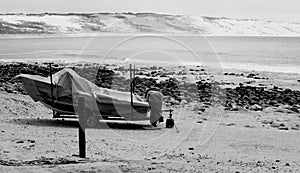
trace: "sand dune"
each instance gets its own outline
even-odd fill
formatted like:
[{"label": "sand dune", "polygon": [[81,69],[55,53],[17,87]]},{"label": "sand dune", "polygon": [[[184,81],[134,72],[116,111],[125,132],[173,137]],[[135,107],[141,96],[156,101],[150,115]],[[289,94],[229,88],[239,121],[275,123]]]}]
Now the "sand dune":
[{"label": "sand dune", "polygon": [[149,13],[100,13],[78,14],[62,14],[44,13],[42,14],[4,14],[0,15],[0,34],[80,34],[103,33],[152,33],[175,34],[198,34],[216,36],[300,36],[300,23],[283,23],[268,21],[262,21],[250,19],[236,19],[221,17],[190,16],[182,15],[172,15]]}]

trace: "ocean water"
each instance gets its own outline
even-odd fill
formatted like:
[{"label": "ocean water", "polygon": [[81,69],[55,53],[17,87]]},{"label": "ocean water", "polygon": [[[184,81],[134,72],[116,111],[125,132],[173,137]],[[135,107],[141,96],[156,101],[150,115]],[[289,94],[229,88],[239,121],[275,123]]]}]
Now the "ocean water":
[{"label": "ocean water", "polygon": [[102,63],[110,62],[119,63],[132,63],[168,65],[172,64],[177,65],[199,65],[212,66],[220,68],[231,68],[251,70],[280,72],[291,73],[300,73],[300,37],[215,37],[185,36],[138,35],[140,36],[100,36],[70,37],[8,38],[0,38],[0,61],[28,61],[26,60],[79,62],[84,61]]}]

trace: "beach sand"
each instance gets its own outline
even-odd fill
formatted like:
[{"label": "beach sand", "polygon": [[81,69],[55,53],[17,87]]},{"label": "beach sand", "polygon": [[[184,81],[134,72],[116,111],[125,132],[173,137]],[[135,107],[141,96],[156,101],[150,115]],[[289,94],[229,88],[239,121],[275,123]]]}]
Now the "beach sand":
[{"label": "beach sand", "polygon": [[[180,72],[179,68],[162,68],[158,70],[151,68],[146,68],[142,71],[138,71],[140,77],[157,78],[162,81],[159,86],[167,86],[173,90],[177,87],[166,85],[170,83],[170,78],[176,79],[183,97],[164,89],[165,103],[174,108],[174,116],[177,128],[166,129],[164,124],[160,124],[158,128],[151,128],[149,121],[132,122],[108,121],[101,121],[96,128],[90,128],[86,130],[87,140],[87,159],[78,158],[78,123],[76,119],[53,119],[51,110],[47,109],[40,103],[34,102],[22,89],[20,83],[9,80],[20,71],[17,66],[21,68],[28,67],[27,72],[46,76],[47,68],[40,64],[18,64],[7,63],[1,65],[0,108],[0,172],[300,172],[300,166],[300,133],[299,129],[300,121],[300,109],[299,102],[294,102],[290,100],[300,100],[299,87],[300,74],[293,74],[247,71],[228,69],[213,75],[207,73],[203,67],[196,67],[192,69],[185,69],[188,73]],[[200,98],[194,93],[193,84],[188,82],[190,77],[197,81],[204,80],[198,86],[209,86],[208,83],[213,83],[227,89],[226,99],[214,101],[215,97],[220,98],[225,93]],[[112,70],[102,71],[105,75],[99,78],[106,79],[113,72],[118,75],[111,84],[113,88],[117,88],[124,91],[128,90],[127,72],[123,67],[109,66]],[[86,65],[93,72],[87,73],[83,69],[84,65],[76,66],[75,71],[82,75],[93,75],[99,68],[98,66]],[[204,96],[207,90],[224,92],[220,88],[212,89],[214,85],[209,88],[199,89]],[[246,96],[241,94],[244,90],[254,94],[254,98],[249,97],[250,102],[246,102]],[[145,86],[139,86],[138,90],[141,94]],[[97,81],[96,74],[89,79]],[[262,98],[255,98],[260,95],[255,92],[261,92]],[[10,67],[15,70],[3,70]],[[270,101],[276,99],[276,104]],[[108,86],[109,81],[103,83]],[[54,70],[59,70],[60,65]],[[117,83],[121,79],[125,81]],[[264,90],[256,89],[264,87]],[[169,115],[164,113],[165,118]]]}]

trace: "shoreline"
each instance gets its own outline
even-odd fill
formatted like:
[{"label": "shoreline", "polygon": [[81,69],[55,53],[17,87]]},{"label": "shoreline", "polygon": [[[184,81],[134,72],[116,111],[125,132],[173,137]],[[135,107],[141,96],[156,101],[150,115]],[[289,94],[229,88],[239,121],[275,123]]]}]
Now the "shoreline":
[{"label": "shoreline", "polygon": [[202,37],[211,37],[209,38],[218,37],[233,37],[231,38],[239,37],[243,37],[248,38],[246,37],[255,38],[255,37],[262,38],[264,37],[269,38],[296,38],[300,38],[300,35],[215,35],[195,34],[191,34],[161,33],[111,33],[107,33],[104,32],[100,33],[84,33],[64,34],[0,34],[0,39],[29,39],[50,38],[75,38],[96,37],[133,37],[131,36],[154,35],[164,36],[175,37],[193,37],[197,36]]},{"label": "shoreline", "polygon": [[[195,63],[191,62],[180,65],[176,63],[176,64],[171,65],[162,60],[161,64],[158,62],[153,63],[149,62],[144,62],[140,61],[129,63],[131,62],[122,62],[120,59],[116,58],[112,60],[108,59],[107,60],[102,58],[102,64],[101,63],[100,61],[96,62],[92,62],[92,60],[79,60],[81,61],[75,60],[61,59],[59,58],[51,60],[52,59],[46,59],[48,60],[42,59],[17,59],[14,58],[10,59],[0,59],[0,64],[11,63],[19,63],[19,62],[32,64],[33,63],[49,63],[49,61],[56,64],[99,64],[97,65],[109,64],[117,63],[121,65],[135,64],[139,66],[153,66],[158,64],[162,66],[163,67],[167,67],[186,66],[187,68],[191,67],[192,68],[198,66],[206,67],[207,69],[211,67],[209,67],[199,64],[195,65]],[[217,68],[213,67],[210,69],[215,70],[217,70],[216,69],[221,72],[232,71],[251,72],[266,73],[285,74],[300,75],[300,71],[296,66],[295,69],[297,70],[279,70],[282,69],[287,69],[284,67],[276,67],[272,69],[268,69],[264,68],[267,66],[259,65],[253,65],[249,67],[245,65],[239,68],[232,67],[236,65],[232,64],[229,64],[223,63],[223,65],[221,65],[221,68]],[[297,72],[292,72],[292,71],[296,71]]]}]

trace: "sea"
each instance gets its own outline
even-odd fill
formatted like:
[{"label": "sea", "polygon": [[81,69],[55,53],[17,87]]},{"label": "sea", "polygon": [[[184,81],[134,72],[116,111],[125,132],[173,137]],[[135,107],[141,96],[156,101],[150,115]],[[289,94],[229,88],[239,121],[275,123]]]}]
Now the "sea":
[{"label": "sea", "polygon": [[53,36],[31,37],[0,37],[0,61],[18,61],[73,62],[117,63],[133,63],[149,65],[200,65],[225,69],[232,68],[236,69],[277,72],[290,73],[300,73],[300,37],[292,37],[236,36],[205,36],[191,35],[185,36],[163,35],[148,34],[146,35],[107,35],[103,36],[99,35],[85,36]]}]

